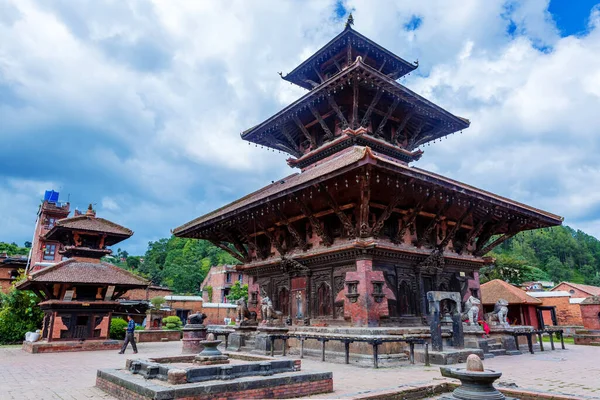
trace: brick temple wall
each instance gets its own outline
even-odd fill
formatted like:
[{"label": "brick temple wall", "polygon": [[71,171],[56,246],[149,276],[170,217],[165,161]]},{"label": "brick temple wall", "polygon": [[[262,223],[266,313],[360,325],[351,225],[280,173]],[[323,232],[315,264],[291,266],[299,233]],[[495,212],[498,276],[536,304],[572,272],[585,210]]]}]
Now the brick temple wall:
[{"label": "brick temple wall", "polygon": [[600,330],[600,304],[581,304],[580,306],[583,326],[588,330]]},{"label": "brick temple wall", "polygon": [[[539,298],[542,302],[542,306],[555,306],[558,325],[567,326],[583,326],[583,321],[579,304],[571,304],[569,301],[570,297],[565,296],[563,297],[549,297]],[[543,310],[544,320],[546,325],[551,325],[552,321],[550,311]]]}]

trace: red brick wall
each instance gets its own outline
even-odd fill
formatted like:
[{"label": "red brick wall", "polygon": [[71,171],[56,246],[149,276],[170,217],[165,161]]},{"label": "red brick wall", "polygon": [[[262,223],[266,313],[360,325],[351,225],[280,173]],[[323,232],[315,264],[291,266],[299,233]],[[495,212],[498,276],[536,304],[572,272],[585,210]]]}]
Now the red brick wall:
[{"label": "red brick wall", "polygon": [[600,330],[600,304],[581,304],[580,306],[582,318],[582,323],[585,328],[591,330]]},{"label": "red brick wall", "polygon": [[[573,298],[586,298],[590,296],[590,294],[573,287],[565,283],[561,283],[556,287],[551,290],[554,291],[565,291],[571,294],[572,299]],[[573,293],[570,292],[573,290]]]},{"label": "red brick wall", "polygon": [[[250,277],[244,274],[240,271],[235,270],[235,267],[227,265],[222,265],[218,266],[215,266],[210,269],[209,273],[201,285],[203,292],[203,297],[206,302],[213,302],[215,303],[222,302],[222,297],[223,289],[231,287],[235,282],[239,280],[239,275],[242,274],[241,284],[250,284]],[[212,298],[208,298],[207,291],[203,289],[207,286],[212,287]],[[227,283],[227,274],[230,273],[230,281]]]},{"label": "red brick wall", "polygon": [[[555,306],[558,325],[569,326],[579,326],[583,325],[581,312],[579,304],[569,304],[569,297],[563,296],[565,297],[549,297],[539,298],[542,302],[542,306]],[[544,321],[546,325],[551,325],[552,323],[550,311],[544,311]]]},{"label": "red brick wall", "polygon": [[168,289],[148,288],[150,289],[134,289],[128,291],[120,298],[130,300],[150,300],[156,297],[164,297],[170,295],[172,295],[172,291]]},{"label": "red brick wall", "polygon": [[[180,399],[183,400],[216,400],[241,399],[289,398],[304,397],[320,393],[329,393],[333,391],[333,379],[323,379],[318,381],[298,383],[293,383],[266,388],[202,395],[197,395],[193,397]],[[98,376],[96,382],[96,387],[120,399],[144,400],[148,398],[143,396],[121,386],[115,384]]]}]

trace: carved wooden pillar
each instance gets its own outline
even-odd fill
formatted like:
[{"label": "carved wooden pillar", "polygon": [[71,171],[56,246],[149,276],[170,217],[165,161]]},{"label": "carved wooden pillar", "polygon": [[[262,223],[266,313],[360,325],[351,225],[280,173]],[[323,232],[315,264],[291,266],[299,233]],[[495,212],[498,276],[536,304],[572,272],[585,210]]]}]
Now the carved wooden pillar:
[{"label": "carved wooden pillar", "polygon": [[367,237],[371,234],[371,230],[369,224],[370,196],[370,188],[371,170],[367,167],[364,175],[360,179],[360,191],[361,195],[360,202],[360,206],[358,222],[359,233],[360,237]]}]

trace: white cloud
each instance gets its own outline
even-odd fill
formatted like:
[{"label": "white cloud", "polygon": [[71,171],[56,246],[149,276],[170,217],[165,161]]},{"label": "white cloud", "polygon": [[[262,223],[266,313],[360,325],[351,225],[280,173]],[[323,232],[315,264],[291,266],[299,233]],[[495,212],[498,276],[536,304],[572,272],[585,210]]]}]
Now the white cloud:
[{"label": "white cloud", "polygon": [[[0,171],[0,178],[12,179],[15,194],[31,201],[55,181],[66,182],[73,196],[85,202],[101,200],[103,215],[136,230],[135,251],[143,251],[146,241],[168,235],[168,229],[289,173],[283,156],[255,148],[240,140],[239,133],[269,117],[305,92],[278,78],[277,71],[288,72],[342,29],[344,23],[334,17],[335,1],[189,1],[115,2],[77,1],[38,2],[31,0],[3,0],[0,19],[0,121],[1,142],[19,150],[31,165]],[[595,156],[599,148],[596,130],[600,123],[600,10],[594,9],[586,35],[561,38],[549,12],[547,0],[516,1],[512,0],[420,1],[346,0],[344,6],[353,10],[357,30],[411,62],[419,58],[420,69],[402,82],[452,112],[470,119],[473,126],[461,134],[428,148],[418,165],[568,217],[566,221],[600,236],[600,227],[590,221],[600,220],[600,165]],[[31,212],[9,215],[5,207],[0,216],[5,228],[21,237],[31,221]],[[48,177],[46,153],[34,145],[47,142],[58,165],[69,165]],[[415,31],[408,31],[403,26],[416,17],[421,23]],[[22,182],[37,182],[37,192],[33,191]]]}]

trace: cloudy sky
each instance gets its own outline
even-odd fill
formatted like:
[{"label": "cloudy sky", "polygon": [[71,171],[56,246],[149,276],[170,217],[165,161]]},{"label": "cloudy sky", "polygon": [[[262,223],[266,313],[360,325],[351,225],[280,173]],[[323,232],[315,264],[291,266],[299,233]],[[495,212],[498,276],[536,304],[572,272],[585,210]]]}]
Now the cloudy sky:
[{"label": "cloudy sky", "polygon": [[355,29],[407,60],[419,60],[419,70],[400,82],[455,114],[471,119],[472,125],[463,133],[426,148],[419,166],[566,217],[566,224],[600,237],[600,9],[597,1],[545,0],[405,0],[287,1],[209,0],[71,1],[0,0],[0,240],[21,243],[31,239],[36,211],[45,189],[54,189],[81,210],[93,203],[99,214],[135,230],[135,235],[122,245],[134,254],[143,254],[149,241],[168,236],[170,229],[288,174],[285,156],[250,146],[239,138],[240,132],[267,118],[305,93],[279,78],[277,71],[288,72],[342,30],[348,11],[355,17]]}]

